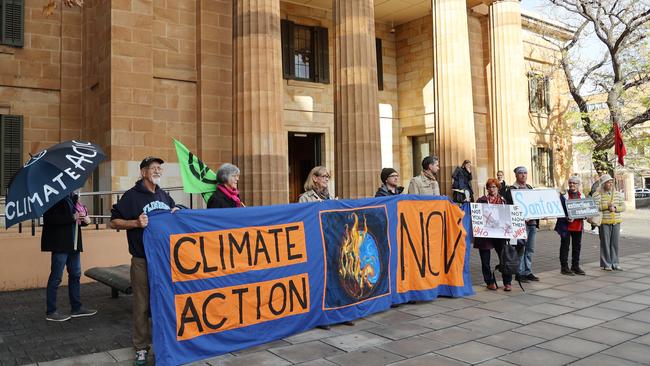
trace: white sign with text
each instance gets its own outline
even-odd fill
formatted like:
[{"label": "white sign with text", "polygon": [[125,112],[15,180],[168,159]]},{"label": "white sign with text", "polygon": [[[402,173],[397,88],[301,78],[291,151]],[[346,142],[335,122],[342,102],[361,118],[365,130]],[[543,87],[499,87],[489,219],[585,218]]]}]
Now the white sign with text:
[{"label": "white sign with text", "polygon": [[527,239],[527,235],[524,215],[522,211],[518,206],[512,205],[493,204],[471,203],[471,214],[474,237],[493,238]]},{"label": "white sign with text", "polygon": [[519,189],[511,191],[514,205],[516,205],[520,207],[526,220],[545,218],[551,218],[564,217],[566,216],[560,200],[559,192],[554,189]]}]

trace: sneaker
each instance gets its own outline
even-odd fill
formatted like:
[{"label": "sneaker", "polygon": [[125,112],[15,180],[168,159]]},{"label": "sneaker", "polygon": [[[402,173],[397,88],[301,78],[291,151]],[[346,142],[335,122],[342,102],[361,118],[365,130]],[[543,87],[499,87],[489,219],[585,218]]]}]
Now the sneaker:
[{"label": "sneaker", "polygon": [[73,318],[80,317],[91,316],[96,314],[97,312],[97,310],[91,309],[87,309],[83,307],[82,306],[79,310],[71,312],[70,316]]},{"label": "sneaker", "polygon": [[63,322],[69,320],[71,317],[69,315],[65,315],[55,311],[56,312],[54,312],[45,316],[47,321],[59,322]]},{"label": "sneaker", "polygon": [[613,266],[612,269],[616,271],[623,271],[623,269],[619,266]]},{"label": "sneaker", "polygon": [[512,288],[511,284],[505,284],[504,287],[504,291],[508,292],[512,290]]},{"label": "sneaker", "polygon": [[602,269],[606,271],[612,271],[612,268],[610,267],[603,267]]},{"label": "sneaker", "polygon": [[567,267],[562,267],[561,270],[561,274],[564,275],[570,276],[574,276],[574,272]]},{"label": "sneaker", "polygon": [[487,289],[492,290],[497,290],[497,287],[495,283],[491,283],[487,285]]},{"label": "sneaker", "polygon": [[526,278],[531,281],[539,281],[539,278],[533,274],[532,273],[528,275],[527,274]]},{"label": "sneaker", "polygon": [[584,270],[583,270],[579,267],[574,267],[571,269],[574,274],[579,275],[584,275],[586,274]]},{"label": "sneaker", "polygon": [[148,353],[147,350],[137,350],[135,354],[134,365],[138,366],[142,366],[147,365],[147,357]]}]

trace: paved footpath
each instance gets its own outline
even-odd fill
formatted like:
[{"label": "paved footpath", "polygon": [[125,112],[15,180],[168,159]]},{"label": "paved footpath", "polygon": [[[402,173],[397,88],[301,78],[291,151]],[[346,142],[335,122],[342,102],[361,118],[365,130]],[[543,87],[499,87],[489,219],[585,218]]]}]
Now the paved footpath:
[{"label": "paved footpath", "polygon": [[[472,259],[472,274],[477,295],[461,299],[441,298],[434,301],[402,306],[358,320],[353,327],[338,325],[328,331],[315,329],[264,345],[200,361],[196,365],[388,365],[460,365],[473,364],[496,365],[650,365],[650,243],[644,229],[648,222],[642,213],[629,216],[629,230],[624,226],[621,248],[623,272],[606,272],[597,268],[597,236],[586,233],[582,257],[587,276],[568,277],[560,274],[557,261],[558,238],[555,233],[548,231],[538,234],[535,268],[542,282],[525,284],[526,293],[515,287],[514,292],[488,291],[482,284],[475,254]],[[82,295],[88,305],[98,307],[101,311],[96,317],[77,319],[60,324],[53,324],[43,320],[44,290],[35,290],[0,293],[0,364],[77,365],[132,365],[133,352],[130,346],[130,296],[108,299],[109,290],[100,284],[83,285]],[[66,294],[63,290],[59,295],[65,302]]]}]

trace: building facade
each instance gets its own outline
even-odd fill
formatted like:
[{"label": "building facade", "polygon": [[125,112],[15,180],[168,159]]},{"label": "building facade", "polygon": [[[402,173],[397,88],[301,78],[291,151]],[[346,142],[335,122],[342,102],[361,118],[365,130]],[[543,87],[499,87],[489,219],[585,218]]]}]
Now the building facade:
[{"label": "building facade", "polygon": [[100,144],[109,156],[88,184],[88,190],[118,190],[130,188],[137,177],[139,160],[148,155],[158,155],[167,161],[164,186],[181,185],[172,138],[178,139],[215,170],[222,162],[233,162],[241,168],[240,189],[247,206],[295,202],[308,172],[315,164],[328,166],[333,174],[331,190],[340,198],[370,197],[380,184],[379,171],[389,165],[399,170],[404,184],[419,171],[421,158],[436,153],[441,163],[439,177],[443,194],[450,191],[452,170],[466,159],[473,161],[475,190],[481,192],[485,180],[504,169],[508,183],[514,181],[513,167],[527,165],[533,185],[554,187],[562,185],[571,171],[571,140],[563,116],[568,106],[564,76],[555,66],[557,51],[546,38],[566,39],[572,30],[521,12],[518,0],[188,0],[116,1],[86,0],[83,7],[58,9],[49,17],[42,15],[43,0],[0,0],[5,9],[21,9],[21,22],[0,25],[15,32],[16,38],[3,39],[0,48],[0,114],[2,118],[2,194],[13,172],[32,154],[62,140],[85,139]]}]

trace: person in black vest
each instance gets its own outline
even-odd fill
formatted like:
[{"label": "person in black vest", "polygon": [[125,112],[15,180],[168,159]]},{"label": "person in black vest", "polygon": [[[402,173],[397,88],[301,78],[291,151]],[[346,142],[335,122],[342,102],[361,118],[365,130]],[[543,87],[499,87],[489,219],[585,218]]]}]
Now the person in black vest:
[{"label": "person in black vest", "polygon": [[[43,218],[43,229],[41,239],[41,251],[51,252],[51,270],[48,280],[46,291],[46,320],[59,322],[66,321],[73,317],[93,316],[98,310],[84,308],[80,300],[80,279],[81,275],[80,254],[83,248],[81,225],[90,223],[88,217],[76,211],[76,205],[78,198],[78,194],[72,193],[57,203],[45,212]],[[63,314],[57,311],[57,290],[62,278],[64,268],[67,268],[68,276],[68,291],[71,310],[70,315]]]},{"label": "person in black vest", "polygon": [[134,187],[126,191],[122,197],[112,208],[110,225],[113,229],[126,229],[130,255],[132,255],[130,276],[133,294],[133,334],[132,339],[135,352],[135,365],[146,365],[151,334],[149,324],[149,289],[146,256],[143,239],[144,229],[148,224],[148,213],[155,210],[171,210],[172,213],[178,210],[174,201],[169,194],[159,187],[163,171],[162,165],[165,161],[156,157],[146,157],[140,164],[141,179],[136,182]]},{"label": "person in black vest", "polygon": [[380,175],[381,180],[383,184],[376,192],[375,197],[389,196],[401,194],[405,188],[398,185],[399,175],[395,169],[391,168],[383,168]]}]

